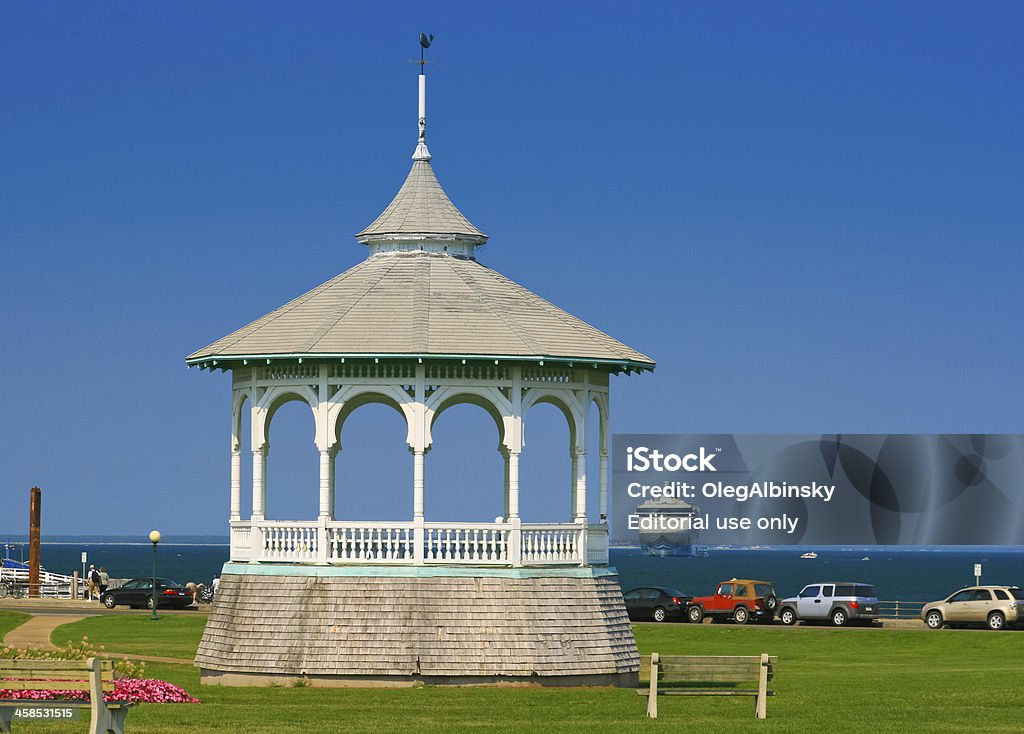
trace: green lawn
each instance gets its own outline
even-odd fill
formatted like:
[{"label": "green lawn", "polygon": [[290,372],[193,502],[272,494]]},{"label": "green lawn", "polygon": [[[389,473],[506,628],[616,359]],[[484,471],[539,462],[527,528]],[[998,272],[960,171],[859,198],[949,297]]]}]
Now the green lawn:
[{"label": "green lawn", "polygon": [[30,615],[24,614],[19,612],[0,610],[0,641],[2,641],[3,637],[11,630],[28,620]]},{"label": "green lawn", "polygon": [[[778,628],[639,624],[634,628],[641,651],[671,654],[771,654],[779,656],[776,696],[768,701],[768,721],[753,719],[753,698],[667,698],[660,701],[658,721],[644,719],[645,701],[632,690],[612,689],[479,688],[349,689],[201,687],[192,665],[147,664],[147,675],[177,683],[204,702],[200,705],[142,705],[128,716],[128,732],[179,734],[183,729],[224,732],[393,732],[532,731],[554,734],[564,732],[720,732],[729,730],[787,732],[846,729],[874,732],[945,732],[964,727],[992,732],[1020,732],[1024,727],[1019,684],[1012,672],[1024,656],[1024,632],[881,630],[814,628]],[[129,646],[160,656],[178,655],[198,639],[200,619],[192,616],[151,621],[144,617],[95,618],[59,628],[55,642],[84,634],[111,650]],[[73,726],[31,724],[35,734],[87,731],[84,720]]]},{"label": "green lawn", "polygon": [[176,658],[191,661],[199,644],[206,621],[206,614],[172,615],[161,615],[154,622],[149,615],[133,614],[95,617],[58,627],[51,636],[51,641],[58,646],[80,641],[83,636],[88,636],[90,642],[103,647],[109,652],[118,652]]}]

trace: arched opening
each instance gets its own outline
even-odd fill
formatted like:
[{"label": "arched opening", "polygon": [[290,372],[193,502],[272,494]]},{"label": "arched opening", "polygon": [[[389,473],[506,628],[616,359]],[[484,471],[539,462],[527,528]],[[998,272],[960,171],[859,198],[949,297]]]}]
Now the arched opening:
[{"label": "arched opening", "polygon": [[251,402],[244,393],[237,406],[235,418],[237,422],[234,428],[234,434],[238,440],[239,446],[239,498],[240,516],[243,520],[251,517],[252,503],[252,465]]},{"label": "arched opening", "polygon": [[309,405],[299,398],[289,395],[273,406],[268,415],[266,428],[269,450],[267,456],[265,517],[269,520],[315,520],[318,513],[319,456],[315,441],[315,420]]},{"label": "arched opening", "polygon": [[475,396],[457,396],[443,404],[435,413],[431,429],[432,445],[425,462],[424,516],[427,521],[493,522],[496,518],[504,515],[505,462],[499,450],[501,443],[500,418],[493,407]]},{"label": "arched opening", "polygon": [[547,400],[543,400],[530,407],[524,417],[524,444],[520,464],[520,513],[524,522],[567,522],[572,520],[572,464],[570,454],[571,434],[568,421],[563,408]]},{"label": "arched opening", "polygon": [[596,400],[591,400],[588,407],[586,429],[586,463],[587,485],[587,517],[590,522],[600,522],[600,492],[601,480],[600,463],[601,435],[601,422],[600,409]]},{"label": "arched opening", "polygon": [[406,521],[413,516],[413,461],[406,442],[408,428],[402,410],[391,400],[378,395],[368,396],[346,403],[338,424],[340,449],[334,460],[334,520]]}]

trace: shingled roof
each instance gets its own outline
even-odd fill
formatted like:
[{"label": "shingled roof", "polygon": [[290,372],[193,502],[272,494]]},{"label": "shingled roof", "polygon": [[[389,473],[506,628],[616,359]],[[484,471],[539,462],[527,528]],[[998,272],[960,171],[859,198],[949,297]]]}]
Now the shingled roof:
[{"label": "shingled roof", "polygon": [[516,283],[471,259],[426,252],[380,253],[237,331],[188,356],[189,364],[248,358],[372,356],[378,357],[487,358],[597,362],[616,368],[653,369],[655,362],[557,307]]},{"label": "shingled roof", "polygon": [[487,236],[467,220],[449,199],[440,184],[428,159],[418,158],[414,162],[406,180],[391,203],[374,222],[356,235],[360,241],[388,235],[462,237],[470,238],[481,244],[487,240]]}]

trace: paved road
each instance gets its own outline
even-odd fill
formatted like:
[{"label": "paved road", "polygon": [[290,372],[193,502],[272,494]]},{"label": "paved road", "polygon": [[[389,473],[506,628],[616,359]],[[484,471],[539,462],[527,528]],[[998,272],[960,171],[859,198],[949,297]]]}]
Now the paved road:
[{"label": "paved road", "polygon": [[[132,610],[127,607],[118,607],[113,610],[109,610],[97,602],[76,601],[53,599],[13,599],[8,597],[0,600],[0,610],[16,611],[34,615],[87,617],[114,614],[150,615],[150,610]],[[209,608],[205,607],[198,609],[193,607],[183,610],[158,609],[158,616],[170,615],[206,613]]]}]

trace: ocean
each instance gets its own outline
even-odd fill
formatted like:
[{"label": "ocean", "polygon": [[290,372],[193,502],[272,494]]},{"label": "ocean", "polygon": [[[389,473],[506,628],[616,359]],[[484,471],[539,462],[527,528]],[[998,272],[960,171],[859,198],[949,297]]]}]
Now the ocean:
[{"label": "ocean", "polygon": [[[765,548],[712,548],[708,557],[654,557],[643,555],[639,549],[613,548],[609,559],[618,572],[623,590],[645,585],[670,586],[692,596],[712,593],[717,582],[735,577],[761,579],[773,582],[780,597],[795,595],[805,584],[824,581],[850,581],[874,584],[880,599],[921,602],[942,598],[960,587],[974,583],[974,563],[982,564],[982,583],[1024,585],[1024,547],[987,546],[965,547],[878,546],[853,548],[818,547],[816,559],[801,559],[800,555],[811,548],[790,546]],[[121,538],[67,538],[45,540],[40,547],[43,567],[57,573],[81,572],[81,553],[87,553],[87,563],[105,567],[114,579],[150,575],[153,557],[151,543]],[[183,583],[190,581],[207,583],[220,572],[230,553],[226,537],[179,537],[160,542],[158,552],[158,575]],[[17,559],[23,550],[19,545],[11,554]],[[24,541],[24,537],[11,537],[12,542]]]}]

